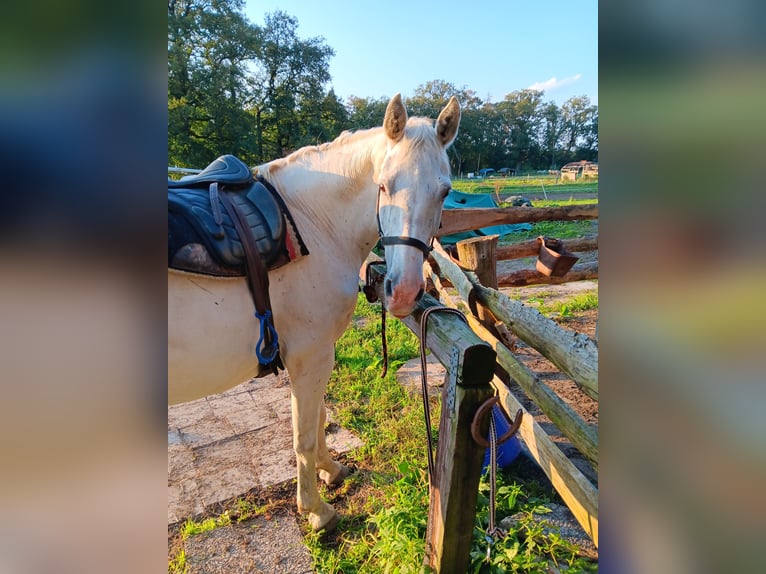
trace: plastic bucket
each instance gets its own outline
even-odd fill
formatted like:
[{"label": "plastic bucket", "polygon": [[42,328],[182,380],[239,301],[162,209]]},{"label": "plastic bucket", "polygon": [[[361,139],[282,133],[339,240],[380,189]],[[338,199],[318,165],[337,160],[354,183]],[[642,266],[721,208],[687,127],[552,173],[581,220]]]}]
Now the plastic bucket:
[{"label": "plastic bucket", "polygon": [[[521,451],[521,445],[516,434],[509,439],[497,447],[497,464],[498,468],[503,468],[509,465],[514,461]],[[509,431],[510,425],[503,413],[499,405],[494,405],[491,412],[495,425],[497,438],[499,438]],[[490,463],[491,449],[487,448],[485,454],[482,471],[486,469]],[[489,441],[489,432],[486,439]]]}]

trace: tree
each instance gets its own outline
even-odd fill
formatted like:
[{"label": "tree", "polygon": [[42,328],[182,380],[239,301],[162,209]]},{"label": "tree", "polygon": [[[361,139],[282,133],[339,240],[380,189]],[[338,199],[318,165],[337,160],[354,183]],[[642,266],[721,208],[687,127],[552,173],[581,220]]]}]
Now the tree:
[{"label": "tree", "polygon": [[257,30],[241,12],[243,4],[241,0],[168,0],[168,144],[169,162],[179,165],[196,166],[204,165],[220,153],[247,154],[249,135],[252,131],[250,119],[244,108],[249,97],[246,80],[248,63],[256,55],[257,41]]},{"label": "tree", "polygon": [[[456,97],[461,105],[461,126],[456,140],[448,152],[453,169],[457,173],[462,172],[464,160],[461,153],[464,147],[470,150],[475,139],[471,132],[476,125],[474,119],[482,104],[481,100],[476,96],[475,92],[466,88],[458,89],[453,84],[439,80],[433,80],[417,87],[412,97],[406,100],[407,109],[411,114],[435,119],[451,97]],[[460,136],[466,134],[461,140]]]},{"label": "tree", "polygon": [[364,129],[382,125],[389,98],[383,97],[376,100],[375,99],[358,97],[352,95],[348,100],[347,108],[349,112],[349,123],[348,127],[351,129]]},{"label": "tree", "polygon": [[525,89],[509,93],[497,106],[502,118],[503,128],[506,134],[505,145],[509,150],[509,160],[518,171],[523,167],[528,169],[532,168],[539,153],[539,143],[537,139],[540,124],[542,119],[541,110],[543,91]]},{"label": "tree", "polygon": [[560,108],[553,102],[549,102],[542,108],[542,119],[540,140],[545,153],[548,169],[557,169],[558,167],[556,162],[557,154],[560,144],[562,129],[562,118]]},{"label": "tree", "polygon": [[323,87],[329,80],[329,58],[334,55],[333,49],[324,44],[324,39],[319,37],[302,40],[297,36],[298,20],[282,11],[276,11],[265,16],[265,24],[261,31],[250,83],[252,94],[251,111],[255,119],[256,142],[255,153],[259,162],[286,154],[297,146],[300,140],[300,131],[297,126],[298,109],[301,104],[308,105],[313,100],[324,95]]},{"label": "tree", "polygon": [[[563,104],[561,109],[563,126],[562,125],[563,147],[569,161],[586,159],[578,157],[578,151],[587,145],[597,145],[597,107],[591,106],[589,98],[585,95],[572,97]],[[592,127],[594,118],[596,118],[596,131],[594,140]],[[588,153],[597,153],[597,150],[588,150]],[[590,141],[586,140],[590,137]]]}]

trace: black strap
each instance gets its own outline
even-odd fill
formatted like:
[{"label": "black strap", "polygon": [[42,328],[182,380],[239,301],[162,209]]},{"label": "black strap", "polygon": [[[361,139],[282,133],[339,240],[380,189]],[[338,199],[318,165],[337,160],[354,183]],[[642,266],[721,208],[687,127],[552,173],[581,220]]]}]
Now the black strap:
[{"label": "black strap", "polygon": [[248,279],[248,284],[256,309],[256,315],[261,323],[263,351],[256,347],[256,354],[267,358],[262,363],[273,367],[275,375],[281,362],[278,358],[278,345],[271,317],[271,309],[269,293],[269,282],[267,270],[258,252],[257,245],[248,230],[247,224],[242,214],[231,201],[226,192],[217,194],[229,214],[240,238],[246,257],[246,275]]},{"label": "black strap", "polygon": [[396,245],[398,244],[411,246],[420,250],[426,259],[434,247],[428,245],[416,238],[405,236],[382,236],[380,239],[380,244],[384,246],[389,245]]},{"label": "black strap", "polygon": [[218,228],[214,236],[218,239],[223,239],[225,235],[222,223],[223,221],[219,200],[219,195],[218,182],[212,182],[209,187],[209,193],[210,201],[215,223],[217,224]]}]

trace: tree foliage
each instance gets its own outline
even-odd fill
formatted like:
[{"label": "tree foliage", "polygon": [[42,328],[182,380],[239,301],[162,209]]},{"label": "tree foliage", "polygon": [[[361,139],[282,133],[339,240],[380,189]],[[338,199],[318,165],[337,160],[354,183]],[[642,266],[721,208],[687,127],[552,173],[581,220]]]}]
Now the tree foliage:
[{"label": "tree foliage", "polygon": [[[266,14],[262,27],[250,22],[243,13],[244,0],[168,0],[168,153],[170,166],[203,167],[219,155],[230,152],[252,165],[285,155],[299,147],[331,140],[346,129],[360,129],[381,125],[389,97],[376,99],[351,96],[343,103],[328,85],[331,81],[329,62],[335,51],[320,37],[304,39],[298,35],[298,19],[282,11]],[[475,172],[484,167],[509,167],[518,170],[552,169],[577,159],[598,160],[598,108],[585,96],[572,97],[560,106],[545,100],[543,91],[515,90],[496,103],[482,101],[473,90],[434,79],[419,86],[405,102],[410,114],[435,118],[453,95],[461,102],[462,118],[459,135],[448,153],[455,173]]]}]

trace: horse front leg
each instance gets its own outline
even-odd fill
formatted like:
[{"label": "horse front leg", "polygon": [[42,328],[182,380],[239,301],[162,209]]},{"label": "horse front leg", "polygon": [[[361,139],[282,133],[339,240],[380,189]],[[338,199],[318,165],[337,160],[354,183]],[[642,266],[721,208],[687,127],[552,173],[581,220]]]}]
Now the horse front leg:
[{"label": "horse front leg", "polygon": [[[325,418],[324,392],[333,366],[333,353],[321,360],[317,354],[311,357],[311,366],[306,365],[308,372],[302,370],[290,372],[293,434],[293,443],[297,464],[297,503],[299,511],[308,514],[309,523],[314,530],[331,530],[336,526],[339,516],[333,507],[321,499],[317,486],[317,470],[327,471],[332,467],[326,463],[329,456],[324,440],[324,427],[319,425]],[[322,469],[317,466],[317,458],[321,460]],[[319,449],[320,444],[325,447]]]},{"label": "horse front leg", "polygon": [[323,405],[320,411],[320,416],[319,425],[317,431],[317,448],[316,465],[319,472],[319,476],[329,487],[339,486],[350,473],[350,469],[338,462],[332,459],[326,444],[325,428],[326,424],[326,408],[323,401]]}]

